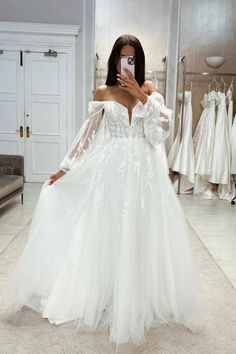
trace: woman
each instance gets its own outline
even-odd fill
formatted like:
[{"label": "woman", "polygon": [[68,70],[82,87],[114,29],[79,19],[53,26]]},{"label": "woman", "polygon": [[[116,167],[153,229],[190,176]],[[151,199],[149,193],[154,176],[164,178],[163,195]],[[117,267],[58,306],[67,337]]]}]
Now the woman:
[{"label": "woman", "polygon": [[[153,84],[144,78],[145,60],[143,49],[138,39],[130,35],[123,35],[116,39],[109,58],[106,84],[95,90],[94,101],[89,102],[88,115],[60,166],[60,170],[54,174],[44,183],[34,212],[28,241],[18,263],[9,287],[17,310],[25,305],[37,311],[51,323],[58,324],[73,320],[77,328],[88,327],[93,330],[100,326],[110,330],[110,341],[115,343],[117,351],[120,344],[130,342],[139,345],[145,341],[145,331],[162,323],[177,322],[195,331],[197,323],[196,318],[198,294],[186,224],[182,210],[167,174],[163,169],[157,147],[167,138],[170,130],[172,111],[165,107],[163,97],[157,91]],[[135,78],[127,69],[128,79],[120,74],[120,58],[123,54],[135,56]]]}]

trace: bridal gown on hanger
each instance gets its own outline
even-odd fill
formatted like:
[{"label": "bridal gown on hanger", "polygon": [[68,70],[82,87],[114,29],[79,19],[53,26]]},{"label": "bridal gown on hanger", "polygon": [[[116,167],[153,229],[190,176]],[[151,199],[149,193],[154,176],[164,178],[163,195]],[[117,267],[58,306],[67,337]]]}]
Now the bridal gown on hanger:
[{"label": "bridal gown on hanger", "polygon": [[230,173],[230,152],[229,129],[229,125],[227,112],[226,107],[226,96],[224,92],[217,91],[217,97],[218,95],[217,108],[218,106],[216,121],[215,133],[212,162],[211,173],[209,180],[212,183],[219,184],[218,191],[219,197],[227,199],[226,195],[231,192]]},{"label": "bridal gown on hanger", "polygon": [[180,142],[181,128],[181,118],[183,106],[182,97],[182,93],[178,93],[178,98],[181,102],[181,106],[180,110],[179,119],[178,130],[173,144],[168,155],[168,162],[169,168],[181,174],[181,193],[188,192],[193,187],[195,179],[194,158],[193,144],[192,137],[192,91],[185,91],[184,113],[183,118],[183,136]]},{"label": "bridal gown on hanger", "polygon": [[159,154],[156,147],[167,138],[170,130],[172,111],[165,107],[163,98],[158,92],[152,92],[144,105],[139,101],[134,107],[130,124],[127,108],[117,101],[89,101],[88,116],[79,131],[60,166],[67,173],[51,185],[46,180],[41,190],[31,223],[28,241],[9,282],[9,290],[15,309],[20,310],[24,304],[38,312],[52,324],[58,325],[72,320],[77,329],[88,328],[92,331],[99,327],[110,331],[110,342],[116,343],[116,350],[120,350],[118,345],[130,341],[138,345],[145,341],[145,333],[151,327],[156,327],[162,323],[177,322],[195,332],[199,327],[199,295],[197,281],[187,227],[183,212],[167,173],[162,167]]},{"label": "bridal gown on hanger", "polygon": [[228,103],[228,108],[227,112],[229,127],[229,140],[231,136],[231,135],[233,119],[233,104],[232,93],[233,95],[232,88],[233,87],[231,84],[226,94],[227,99]]},{"label": "bridal gown on hanger", "polygon": [[215,124],[216,116],[215,111],[216,103],[218,99],[217,93],[215,90],[211,90],[207,95],[205,92],[203,100],[202,99],[201,103],[203,107],[203,111],[200,118],[195,131],[193,139],[194,150],[195,160],[195,169],[196,177],[195,175],[194,195],[202,198],[211,199],[215,197],[208,179],[211,173],[212,160],[213,154],[214,141],[215,133]]},{"label": "bridal gown on hanger", "polygon": [[230,170],[231,174],[235,174],[236,176],[236,114],[235,114],[232,127],[230,141],[231,139],[231,166]]},{"label": "bridal gown on hanger", "polygon": [[[233,97],[232,99],[233,93],[233,84],[231,84],[226,94],[227,98],[228,104],[227,116],[229,125],[229,133],[230,153],[230,171],[231,175],[236,173],[236,167],[235,169],[236,164],[235,159],[235,140],[236,132],[235,121],[233,127]],[[224,186],[222,190],[221,194],[223,198],[229,200],[230,202],[235,195],[235,181],[234,183],[231,176],[230,185],[226,187]]]}]

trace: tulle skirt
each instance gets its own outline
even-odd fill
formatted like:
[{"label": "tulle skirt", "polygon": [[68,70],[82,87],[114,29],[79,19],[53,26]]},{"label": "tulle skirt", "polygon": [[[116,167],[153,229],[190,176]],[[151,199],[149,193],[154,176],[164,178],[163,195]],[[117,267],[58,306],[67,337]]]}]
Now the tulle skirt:
[{"label": "tulle skirt", "polygon": [[165,323],[175,322],[183,324],[193,331],[198,330],[199,300],[198,283],[195,270],[188,232],[183,212],[167,173],[163,170],[157,149],[149,144],[145,138],[116,138],[110,137],[91,152],[83,155],[73,163],[70,171],[50,186],[46,180],[42,188],[34,211],[27,243],[9,282],[9,288],[16,310],[20,310],[23,304],[38,312],[51,323],[60,324],[73,320],[77,330],[84,327],[94,330],[99,326],[110,332],[110,341],[118,345],[129,341],[139,346],[145,341],[145,333],[149,328]]}]

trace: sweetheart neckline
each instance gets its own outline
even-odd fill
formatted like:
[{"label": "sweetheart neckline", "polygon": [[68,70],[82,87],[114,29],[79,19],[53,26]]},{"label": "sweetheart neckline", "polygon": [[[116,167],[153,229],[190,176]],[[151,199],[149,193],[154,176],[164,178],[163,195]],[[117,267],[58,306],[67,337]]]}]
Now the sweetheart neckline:
[{"label": "sweetheart neckline", "polygon": [[[116,103],[121,106],[128,111],[130,110],[124,105],[117,101],[113,100],[105,100],[100,102],[112,102]],[[138,101],[132,108],[130,111],[132,112],[135,107],[142,102],[140,101]]]},{"label": "sweetheart neckline", "polygon": [[104,101],[100,101],[106,103],[106,102],[110,102],[115,103],[119,105],[125,109],[127,111],[128,115],[128,123],[130,127],[132,124],[133,119],[132,116],[133,111],[139,104],[143,104],[141,103],[143,102],[139,101],[132,107],[131,112],[131,119],[129,119],[129,109],[125,106],[119,102],[114,100],[102,100]]},{"label": "sweetheart neckline", "polygon": [[[125,106],[119,102],[114,100],[103,100],[101,101],[97,100],[93,100],[89,102],[97,102],[102,103],[113,102],[121,106],[122,107],[128,112],[130,111],[129,110],[126,106]],[[139,101],[132,107],[131,114],[131,118],[130,123],[128,119],[129,126],[131,126],[132,122],[132,114],[134,109],[140,104],[142,104],[144,106],[142,102],[140,101]],[[150,95],[147,96],[149,97],[153,94],[158,93],[157,91],[153,91]],[[129,114],[129,113],[128,113],[128,117],[129,118]],[[145,105],[147,103],[146,101]]]}]

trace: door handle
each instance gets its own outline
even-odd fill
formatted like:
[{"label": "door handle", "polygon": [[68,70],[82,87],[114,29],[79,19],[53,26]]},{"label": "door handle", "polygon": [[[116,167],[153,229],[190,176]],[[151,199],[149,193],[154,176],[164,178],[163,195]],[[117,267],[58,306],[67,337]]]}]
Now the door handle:
[{"label": "door handle", "polygon": [[21,138],[22,136],[23,138],[23,126],[20,126],[20,129],[17,129],[16,132],[18,132]]},{"label": "door handle", "polygon": [[29,138],[30,137],[30,133],[32,133],[32,130],[31,132],[29,126],[27,126],[26,129],[26,137]]}]

